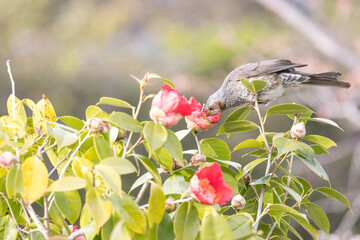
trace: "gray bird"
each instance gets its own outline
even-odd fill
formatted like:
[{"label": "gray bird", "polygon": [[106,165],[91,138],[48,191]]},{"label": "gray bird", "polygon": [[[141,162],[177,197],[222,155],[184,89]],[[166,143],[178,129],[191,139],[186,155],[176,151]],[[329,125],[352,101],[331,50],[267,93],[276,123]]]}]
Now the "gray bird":
[{"label": "gray bird", "polygon": [[332,86],[344,88],[349,88],[351,83],[340,81],[339,78],[342,74],[338,72],[308,73],[296,71],[294,68],[308,66],[304,64],[293,63],[289,60],[277,59],[274,60],[266,60],[256,63],[249,63],[241,66],[233,70],[225,79],[221,87],[209,97],[205,105],[205,110],[208,115],[213,115],[232,107],[248,105],[255,102],[255,95],[250,91],[241,83],[240,79],[245,78],[249,80],[262,80],[267,82],[267,86],[258,93],[257,97],[259,103],[265,104],[281,96],[287,87],[295,87],[304,84],[324,86]]}]

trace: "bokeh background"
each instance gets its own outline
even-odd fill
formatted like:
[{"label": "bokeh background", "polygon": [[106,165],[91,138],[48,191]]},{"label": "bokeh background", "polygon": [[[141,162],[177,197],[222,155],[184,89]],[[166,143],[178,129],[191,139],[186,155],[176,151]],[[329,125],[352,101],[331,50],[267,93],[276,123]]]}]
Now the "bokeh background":
[{"label": "bokeh background", "polygon": [[[320,196],[316,202],[329,214],[332,234],[328,237],[322,233],[322,239],[359,239],[360,227],[360,161],[359,157],[360,149],[360,88],[360,2],[356,0],[241,0],[196,0],[138,0],[126,1],[104,0],[73,1],[69,0],[0,0],[0,103],[0,115],[6,114],[6,101],[11,91],[11,87],[5,63],[9,58],[16,83],[16,94],[20,99],[30,98],[36,101],[41,99],[41,94],[46,94],[53,104],[58,116],[71,115],[84,119],[86,106],[97,103],[101,96],[117,97],[136,105],[138,96],[138,85],[129,75],[134,75],[140,78],[147,72],[154,72],[173,81],[180,93],[188,97],[193,96],[204,103],[208,96],[219,87],[227,74],[238,65],[265,59],[282,58],[310,65],[302,70],[318,72],[336,70],[342,72],[344,80],[351,82],[352,86],[349,90],[318,87],[302,87],[289,90],[284,96],[271,104],[296,102],[314,109],[321,116],[337,121],[344,131],[324,125],[312,123],[307,125],[310,134],[322,134],[336,141],[339,147],[330,150],[330,155],[322,155],[318,158],[330,176],[332,187],[346,195],[352,203],[352,213],[336,201],[326,200]],[[270,117],[266,131],[287,131],[292,123],[283,117]],[[310,179],[314,186],[327,186],[326,182],[307,170],[301,163],[296,163],[295,174]],[[239,142],[249,137],[256,137],[257,133],[251,132],[247,134],[234,134],[228,139],[220,135],[233,148]],[[232,160],[245,164],[250,159],[242,156],[243,152],[234,152]],[[156,93],[162,84],[155,81],[147,87],[147,93]],[[214,137],[219,126],[199,135],[200,138]],[[185,139],[185,149],[196,148],[191,136]],[[149,102],[144,107],[140,120],[148,120]],[[180,123],[174,130],[183,129],[186,124]],[[224,112],[221,123],[232,110]],[[255,175],[264,173],[261,167]],[[253,113],[249,118],[257,121]]]}]

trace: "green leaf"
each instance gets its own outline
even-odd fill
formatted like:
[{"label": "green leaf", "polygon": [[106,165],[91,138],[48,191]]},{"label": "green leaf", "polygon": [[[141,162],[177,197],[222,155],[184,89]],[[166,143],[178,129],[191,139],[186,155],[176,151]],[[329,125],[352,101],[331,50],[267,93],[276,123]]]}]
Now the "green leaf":
[{"label": "green leaf", "polygon": [[165,204],[166,198],[161,187],[155,183],[151,181],[151,187],[149,201],[148,216],[149,226],[152,227],[153,223],[159,224],[161,221],[163,217],[165,209]]},{"label": "green leaf", "polygon": [[95,169],[106,183],[115,191],[117,191],[120,195],[122,192],[122,186],[121,179],[119,175],[111,166],[101,165],[100,164],[95,166]]},{"label": "green leaf", "polygon": [[313,238],[314,239],[319,239],[319,232],[308,222],[302,218],[295,215],[291,215],[291,217],[297,221]]},{"label": "green leaf", "polygon": [[86,194],[86,202],[88,205],[90,213],[96,224],[97,230],[98,232],[102,226],[107,222],[111,215],[112,209],[111,204],[107,201],[102,200],[101,196],[95,190],[91,189],[89,189]]},{"label": "green leaf", "polygon": [[182,153],[183,149],[181,144],[175,133],[168,129],[167,130],[167,138],[164,144],[164,146],[174,159],[180,161],[182,164],[183,162],[183,155]]},{"label": "green leaf", "polygon": [[68,126],[79,131],[83,128],[85,124],[84,123],[84,122],[77,118],[72,116],[61,116],[63,117],[59,117],[59,121],[60,120],[66,124]]},{"label": "green leaf", "polygon": [[134,107],[127,102],[126,101],[115,98],[107,97],[101,97],[99,102],[95,104],[98,105],[103,104],[110,105],[118,107],[131,108],[133,108]]},{"label": "green leaf", "polygon": [[305,158],[298,154],[295,155],[312,170],[312,171],[325,180],[329,182],[330,181],[328,176],[324,169],[323,169],[321,165],[316,158],[315,160],[314,158],[314,162],[312,162],[309,160]]},{"label": "green leaf", "polygon": [[314,113],[312,110],[304,106],[296,104],[281,104],[272,107],[268,109],[266,115],[278,115],[297,114],[307,114]]},{"label": "green leaf", "polygon": [[118,174],[122,175],[132,173],[137,171],[137,169],[135,167],[128,159],[116,157],[109,157],[111,158],[106,158],[101,161],[100,164],[101,165],[109,166],[110,167],[114,169]]},{"label": "green leaf", "polygon": [[249,185],[255,185],[264,184],[268,184],[269,180],[270,182],[271,176],[269,175],[265,176],[264,176],[257,180],[250,183]]},{"label": "green leaf", "polygon": [[246,165],[243,169],[244,174],[250,172],[258,165],[263,162],[267,160],[267,158],[259,158],[257,159],[252,161]]},{"label": "green leaf", "polygon": [[143,213],[143,212],[135,202],[135,201],[130,198],[129,196],[125,195],[122,197],[115,193],[114,193],[109,196],[109,198],[111,203],[114,209],[125,222],[126,226],[131,230],[137,233],[144,234],[145,234],[146,230],[146,219]]},{"label": "green leaf", "polygon": [[43,196],[47,188],[48,182],[48,173],[47,169],[45,165],[41,160],[36,157],[28,157],[25,161],[22,167],[23,177],[24,182],[23,189],[21,193],[26,203],[27,204],[31,203]]},{"label": "green leaf", "polygon": [[298,203],[300,203],[302,199],[300,195],[294,190],[284,184],[279,180],[280,181],[272,180],[272,182],[276,184],[281,187],[281,188],[289,193],[297,202]]},{"label": "green leaf", "polygon": [[210,138],[208,139],[204,139],[200,141],[200,148],[202,153],[207,157],[223,160],[228,160],[228,162],[231,158],[231,154],[229,148],[226,143],[223,140],[215,138]]},{"label": "green leaf", "polygon": [[119,221],[115,226],[112,231],[111,233],[110,240],[120,240],[118,239],[125,240],[132,240],[132,238],[125,225],[123,221]]},{"label": "green leaf", "polygon": [[158,240],[163,239],[175,239],[175,236],[173,228],[173,222],[171,218],[168,214],[165,213],[163,216],[162,220],[158,226],[157,231],[157,238]]},{"label": "green leaf", "polygon": [[21,192],[23,189],[23,175],[22,171],[21,166],[18,165],[14,165],[9,171],[6,178],[6,191],[9,197],[13,197],[16,193]]},{"label": "green leaf", "polygon": [[306,220],[307,221],[306,215],[301,213],[294,209],[286,205],[282,204],[269,204],[268,207],[269,210],[280,210],[288,213],[294,215],[298,216]]},{"label": "green leaf", "polygon": [[78,218],[79,217],[82,204],[81,203],[81,199],[79,193],[75,190],[71,191],[61,192],[55,192],[55,203],[57,207],[64,217],[65,216],[70,222],[70,223],[74,224],[75,222]]},{"label": "green leaf", "polygon": [[311,147],[304,143],[296,140],[284,138],[285,137],[277,137],[273,142],[274,144],[278,150],[280,156],[288,152],[295,151],[302,156],[312,162],[314,162],[315,153],[313,149]]},{"label": "green leaf", "polygon": [[325,187],[321,187],[313,190],[319,192],[323,194],[329,198],[335,199],[339,201],[349,208],[350,209],[351,209],[350,204],[347,198],[339,192],[334,189],[329,188]]},{"label": "green leaf", "polygon": [[153,73],[148,73],[148,79],[157,79],[165,83],[166,84],[170,85],[173,88],[175,88],[175,85],[169,80],[162,77],[157,74]]},{"label": "green leaf", "polygon": [[13,104],[15,99],[15,118],[21,123],[23,127],[25,127],[27,120],[25,109],[22,102],[15,96],[14,95],[14,99],[13,98],[13,94],[10,94],[10,95],[7,101],[7,107],[8,113],[11,118],[14,118],[13,113]]},{"label": "green leaf", "polygon": [[233,150],[234,151],[241,149],[248,148],[258,147],[263,148],[264,146],[262,142],[261,144],[261,142],[254,139],[248,139],[238,144]]},{"label": "green leaf", "polygon": [[14,119],[8,116],[3,116],[1,117],[0,118],[0,124],[2,127],[3,132],[11,138],[12,137],[21,138],[25,137],[27,133],[26,134],[25,128],[20,121]]},{"label": "green leaf", "polygon": [[69,146],[73,144],[78,141],[78,136],[75,134],[71,132],[65,130],[59,127],[54,127],[52,130],[53,137],[54,137],[58,146],[58,151],[59,151],[64,147]]},{"label": "green leaf", "polygon": [[95,136],[93,139],[96,152],[100,160],[101,159],[105,159],[110,157],[114,157],[114,153],[109,144],[103,137]]},{"label": "green leaf", "polygon": [[301,121],[305,120],[317,122],[324,123],[335,127],[343,131],[344,131],[337,123],[331,120],[323,118],[300,118]]},{"label": "green leaf", "polygon": [[177,240],[195,240],[198,234],[200,226],[199,223],[199,215],[197,210],[196,207],[188,202],[183,202],[180,206],[176,212],[174,218],[174,229],[175,235]]},{"label": "green leaf", "polygon": [[116,112],[112,114],[111,114],[109,118],[106,119],[106,121],[111,123],[120,128],[122,128],[129,131],[136,132],[141,132],[142,130],[142,126],[139,121],[136,120],[131,116],[123,112]]},{"label": "green leaf", "polygon": [[172,157],[168,151],[163,147],[160,147],[152,153],[152,155],[153,159],[161,165],[165,167],[167,170],[171,172],[172,171],[173,163]]},{"label": "green leaf", "polygon": [[12,218],[8,215],[0,218],[0,239],[7,240],[15,240],[17,237],[17,231],[16,226]]},{"label": "green leaf", "polygon": [[303,240],[302,236],[289,224],[291,223],[289,223],[283,219],[281,219],[281,224],[285,225],[285,228],[291,231],[299,240]]},{"label": "green leaf", "polygon": [[318,135],[308,135],[303,138],[303,139],[317,144],[325,148],[326,150],[330,148],[330,147],[337,146],[335,142],[332,140],[326,137]]},{"label": "green leaf", "polygon": [[259,128],[258,125],[253,122],[245,120],[237,120],[233,121],[225,122],[223,125],[222,124],[217,134],[218,135],[225,133],[229,134],[232,133],[242,132],[251,131]]},{"label": "green leaf", "polygon": [[219,215],[216,211],[212,211],[212,213],[208,215],[206,219],[204,220],[202,229],[200,233],[200,239],[203,240],[217,240],[232,239],[232,233],[231,229],[229,225],[223,217]]},{"label": "green leaf", "polygon": [[245,78],[241,78],[240,80],[243,85],[250,91],[254,93],[256,93],[260,91],[267,86],[267,83],[265,81],[259,80],[250,80]]},{"label": "green leaf", "polygon": [[231,216],[226,219],[232,231],[233,240],[234,239],[241,239],[246,238],[246,237],[251,235],[253,230],[252,227],[254,221],[250,214],[246,213],[240,213]]},{"label": "green leaf", "polygon": [[94,117],[98,118],[102,118],[101,119],[106,117],[108,115],[99,107],[94,105],[90,105],[86,110],[86,119],[89,120],[89,119]]},{"label": "green leaf", "polygon": [[249,106],[245,106],[240,108],[239,108],[234,111],[229,115],[225,121],[225,122],[229,122],[239,120],[244,120],[247,116],[250,113],[251,109]]},{"label": "green leaf", "polygon": [[180,175],[174,175],[166,179],[163,185],[163,190],[166,195],[175,194],[179,194],[179,195],[183,194],[187,192],[189,188],[189,183],[185,181],[184,176]]},{"label": "green leaf", "polygon": [[64,177],[60,179],[55,181],[48,187],[47,191],[54,192],[59,192],[70,191],[85,188],[86,184],[85,180],[79,177]]},{"label": "green leaf", "polygon": [[328,218],[326,214],[322,209],[322,208],[315,204],[309,202],[301,205],[305,208],[305,209],[310,217],[318,227],[326,233],[329,234],[330,228],[330,224]]},{"label": "green leaf", "polygon": [[180,141],[188,135],[191,131],[191,129],[186,129],[184,130],[180,130],[176,132],[175,133],[175,134],[177,137],[179,141]]},{"label": "green leaf", "polygon": [[152,161],[147,158],[138,154],[134,156],[143,164],[143,165],[146,169],[153,177],[156,183],[162,186],[162,182],[161,177],[156,167]]},{"label": "green leaf", "polygon": [[163,125],[158,124],[154,122],[148,122],[144,127],[144,132],[143,130],[144,138],[148,141],[150,149],[152,152],[159,148],[164,144],[167,139],[168,133],[166,129]]}]

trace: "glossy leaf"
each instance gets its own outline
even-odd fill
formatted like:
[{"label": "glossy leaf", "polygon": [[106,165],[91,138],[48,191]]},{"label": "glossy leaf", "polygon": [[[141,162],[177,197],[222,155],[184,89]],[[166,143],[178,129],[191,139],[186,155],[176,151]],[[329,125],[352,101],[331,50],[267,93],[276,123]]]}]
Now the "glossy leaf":
[{"label": "glossy leaf", "polygon": [[306,220],[307,221],[306,215],[305,215],[290,207],[286,205],[282,204],[269,204],[268,208],[270,209],[268,210],[278,210],[286,212],[290,214],[292,214],[300,217]]},{"label": "glossy leaf", "polygon": [[321,118],[300,118],[300,120],[304,120],[317,122],[327,124],[335,127],[343,131],[344,131],[337,123],[329,119]]},{"label": "glossy leaf", "polygon": [[198,234],[199,230],[199,215],[197,210],[196,207],[188,202],[183,202],[180,206],[176,212],[174,218],[174,229],[175,235],[177,240],[195,240]]},{"label": "glossy leaf", "polygon": [[189,185],[189,183],[185,181],[184,176],[180,175],[174,175],[166,179],[163,185],[163,190],[166,195],[173,194],[179,194],[179,195],[183,194],[188,191]]},{"label": "glossy leaf", "polygon": [[163,166],[170,172],[172,171],[173,164],[173,160],[171,155],[170,154],[164,147],[160,147],[152,153],[152,158],[158,163]]},{"label": "glossy leaf", "polygon": [[104,112],[103,112],[101,108],[97,106],[93,105],[90,105],[86,110],[86,119],[89,120],[89,119],[94,117],[99,118],[104,118],[108,115]]},{"label": "glossy leaf", "polygon": [[114,209],[125,222],[125,225],[131,230],[137,233],[144,234],[145,234],[146,230],[146,219],[143,213],[143,212],[135,202],[135,201],[130,198],[129,196],[125,195],[122,197],[115,193],[114,193],[109,196],[109,199]]},{"label": "glossy leaf", "polygon": [[215,211],[212,212],[212,213],[207,216],[203,223],[202,229],[200,233],[200,239],[203,240],[217,240],[232,239],[232,232],[230,227],[226,220]]},{"label": "glossy leaf", "polygon": [[15,240],[17,237],[17,231],[16,226],[12,218],[8,215],[6,216],[2,216],[0,219],[0,239],[7,240]]},{"label": "glossy leaf", "polygon": [[304,106],[296,104],[281,104],[272,107],[268,109],[266,115],[278,115],[297,114],[307,114],[314,113],[312,110]]},{"label": "glossy leaf", "polygon": [[100,165],[100,164],[95,166],[95,169],[97,172],[108,185],[115,191],[117,191],[120,195],[122,192],[122,186],[121,179],[119,175],[112,167],[104,165]]},{"label": "glossy leaf", "polygon": [[218,135],[225,133],[229,134],[232,133],[242,132],[251,131],[259,128],[258,125],[253,122],[245,120],[237,120],[233,121],[225,122],[223,125],[222,124],[217,134]]},{"label": "glossy leaf", "polygon": [[17,193],[21,192],[23,189],[23,175],[21,167],[18,165],[14,165],[9,171],[6,178],[6,191],[9,197],[12,197]]},{"label": "glossy leaf", "polygon": [[234,239],[241,239],[246,238],[246,237],[251,235],[253,230],[252,227],[254,221],[250,214],[244,213],[240,213],[231,216],[226,219],[232,231],[232,235]]},{"label": "glossy leaf", "polygon": [[204,139],[200,141],[200,148],[202,153],[207,157],[223,160],[230,160],[231,158],[231,154],[229,148],[226,143],[223,140],[215,138],[211,138],[207,139]]},{"label": "glossy leaf", "polygon": [[165,211],[165,202],[166,198],[161,187],[155,183],[151,181],[151,187],[149,200],[148,217],[149,227],[150,225],[151,228],[154,223],[158,224],[162,221],[163,215]]},{"label": "glossy leaf", "polygon": [[327,216],[323,209],[317,205],[309,202],[301,205],[306,209],[306,210],[308,214],[310,217],[318,227],[326,233],[329,234],[330,228],[330,224]]},{"label": "glossy leaf", "polygon": [[111,215],[112,209],[111,205],[109,201],[104,201],[96,191],[92,189],[89,189],[86,194],[86,203],[87,203],[92,217],[96,223],[97,231],[103,226],[110,217]]},{"label": "glossy leaf", "polygon": [[115,98],[107,97],[101,97],[99,101],[96,105],[104,104],[119,107],[130,108],[134,108],[129,103],[123,100]]},{"label": "glossy leaf", "polygon": [[267,158],[259,158],[257,159],[252,161],[245,166],[242,171],[238,174],[237,179],[241,178],[244,174],[250,172],[258,165],[263,162],[267,160]]},{"label": "glossy leaf", "polygon": [[22,102],[21,102],[15,95],[13,99],[13,94],[10,94],[10,95],[7,101],[7,107],[8,113],[11,118],[14,118],[13,113],[13,104],[15,99],[15,119],[19,121],[18,122],[22,124],[23,127],[25,127],[27,120],[25,109]]},{"label": "glossy leaf", "polygon": [[42,161],[36,157],[28,157],[25,161],[22,168],[24,183],[23,191],[21,193],[26,203],[27,204],[31,203],[43,196],[47,188],[48,182],[48,172],[46,167]]},{"label": "glossy leaf", "polygon": [[60,212],[73,224],[78,218],[79,217],[82,204],[81,203],[81,199],[79,193],[75,190],[71,191],[61,192],[56,192],[55,195],[55,203]]},{"label": "glossy leaf", "polygon": [[323,194],[329,198],[335,199],[339,201],[349,208],[350,210],[350,204],[347,198],[339,192],[334,189],[329,188],[325,187],[321,187],[313,190],[319,192]]},{"label": "glossy leaf", "polygon": [[240,108],[239,108],[234,111],[229,115],[225,121],[225,122],[229,122],[239,120],[244,120],[247,116],[250,113],[251,109],[249,106],[245,106]]},{"label": "glossy leaf", "polygon": [[296,140],[284,138],[285,137],[277,137],[277,138],[273,140],[274,144],[278,150],[280,156],[288,152],[295,151],[305,158],[311,161],[312,162],[314,162],[315,153],[311,147],[304,143]]},{"label": "glossy leaf", "polygon": [[79,177],[64,177],[60,179],[55,181],[48,187],[47,191],[54,192],[70,191],[80,189],[85,188],[86,184],[85,180]]},{"label": "glossy leaf", "polygon": [[144,137],[147,141],[149,144],[150,150],[153,151],[154,151],[159,148],[164,144],[167,139],[167,137],[168,133],[166,129],[163,125],[155,123],[156,122],[148,122],[144,127],[144,132],[143,130]]},{"label": "glossy leaf", "polygon": [[4,116],[0,117],[0,124],[4,133],[10,137],[17,138],[22,138],[26,135],[25,126],[22,125],[19,120],[14,120],[14,119],[8,116]]},{"label": "glossy leaf", "polygon": [[123,112],[115,112],[108,118],[105,120],[111,123],[120,128],[122,128],[129,131],[136,132],[141,132],[142,130],[142,126],[139,121],[136,120],[131,116]]},{"label": "glossy leaf", "polygon": [[255,148],[253,147],[260,148],[258,147],[263,148],[264,146],[261,142],[254,139],[248,139],[238,144],[233,150],[234,151],[241,149],[248,148]]},{"label": "glossy leaf", "polygon": [[269,175],[265,176],[264,176],[257,180],[250,183],[249,185],[253,185],[264,184],[268,184],[269,180],[270,182],[271,176]]},{"label": "glossy leaf", "polygon": [[260,91],[267,86],[267,82],[266,82],[262,80],[250,80],[245,78],[241,78],[240,80],[243,85],[250,91],[254,93],[256,93]]},{"label": "glossy leaf", "polygon": [[104,159],[112,157],[114,157],[114,155],[113,151],[110,146],[108,142],[102,137],[100,137],[96,136],[95,138],[94,136],[94,144],[96,152],[99,158],[100,159]]},{"label": "glossy leaf", "polygon": [[119,221],[115,226],[112,231],[111,233],[110,240],[120,240],[118,239],[125,240],[132,240],[132,238],[130,234],[126,228],[126,227],[123,221]]},{"label": "glossy leaf", "polygon": [[319,232],[307,221],[303,218],[300,217],[296,215],[291,215],[291,217],[297,221],[313,238],[314,240],[319,239]]},{"label": "glossy leaf", "polygon": [[325,148],[326,150],[334,146],[337,146],[335,142],[332,140],[326,137],[318,135],[308,135],[303,138],[303,139],[317,144]]},{"label": "glossy leaf", "polygon": [[171,130],[167,129],[167,138],[164,144],[164,146],[174,159],[180,161],[182,164],[183,162],[183,152],[182,154],[183,149],[181,144],[177,136]]},{"label": "glossy leaf", "polygon": [[161,177],[156,167],[152,161],[147,158],[143,156],[139,155],[135,155],[135,156],[143,165],[147,170],[153,177],[156,183],[160,185],[161,187],[162,183]]},{"label": "glossy leaf", "polygon": [[60,120],[66,124],[68,126],[79,131],[80,130],[85,126],[84,122],[77,118],[72,116],[61,116],[63,117],[59,117],[59,121]]},{"label": "glossy leaf", "polygon": [[298,154],[295,155],[304,163],[315,173],[322,178],[327,181],[329,181],[329,178],[327,174],[320,164],[317,159],[314,159],[314,162],[312,162],[309,160],[303,157]]},{"label": "glossy leaf", "polygon": [[52,130],[53,136],[55,139],[58,146],[58,150],[62,149],[62,148],[73,144],[78,141],[78,136],[75,134],[71,132],[65,130],[59,127],[54,127]]},{"label": "glossy leaf", "polygon": [[157,79],[165,83],[166,84],[170,85],[173,88],[175,88],[175,85],[169,80],[158,75],[159,74],[152,73],[148,73],[147,77],[149,78],[147,79]]},{"label": "glossy leaf", "polygon": [[298,203],[300,203],[302,199],[301,197],[296,191],[282,183],[281,181],[277,181],[273,180],[272,182],[276,184],[282,188],[284,190],[290,194],[297,202]]},{"label": "glossy leaf", "polygon": [[117,173],[121,175],[128,174],[138,171],[137,170],[135,167],[128,159],[116,157],[109,157],[111,158],[106,158],[101,161],[100,164],[101,165],[109,166],[110,167],[114,169]]},{"label": "glossy leaf", "polygon": [[168,214],[165,213],[157,229],[157,238],[158,240],[163,239],[175,239],[175,236],[173,228],[173,222],[171,218]]},{"label": "glossy leaf", "polygon": [[176,132],[175,133],[175,134],[179,140],[180,141],[188,135],[191,131],[191,129],[187,129],[183,130],[180,130]]}]

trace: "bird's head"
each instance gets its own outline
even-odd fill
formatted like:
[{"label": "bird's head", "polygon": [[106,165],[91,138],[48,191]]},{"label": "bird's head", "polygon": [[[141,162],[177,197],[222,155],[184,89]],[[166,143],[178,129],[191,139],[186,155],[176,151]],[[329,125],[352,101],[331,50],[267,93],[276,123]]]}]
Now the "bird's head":
[{"label": "bird's head", "polygon": [[214,115],[219,113],[226,109],[225,100],[220,91],[217,91],[209,97],[205,105],[205,111],[208,117],[209,116]]}]

